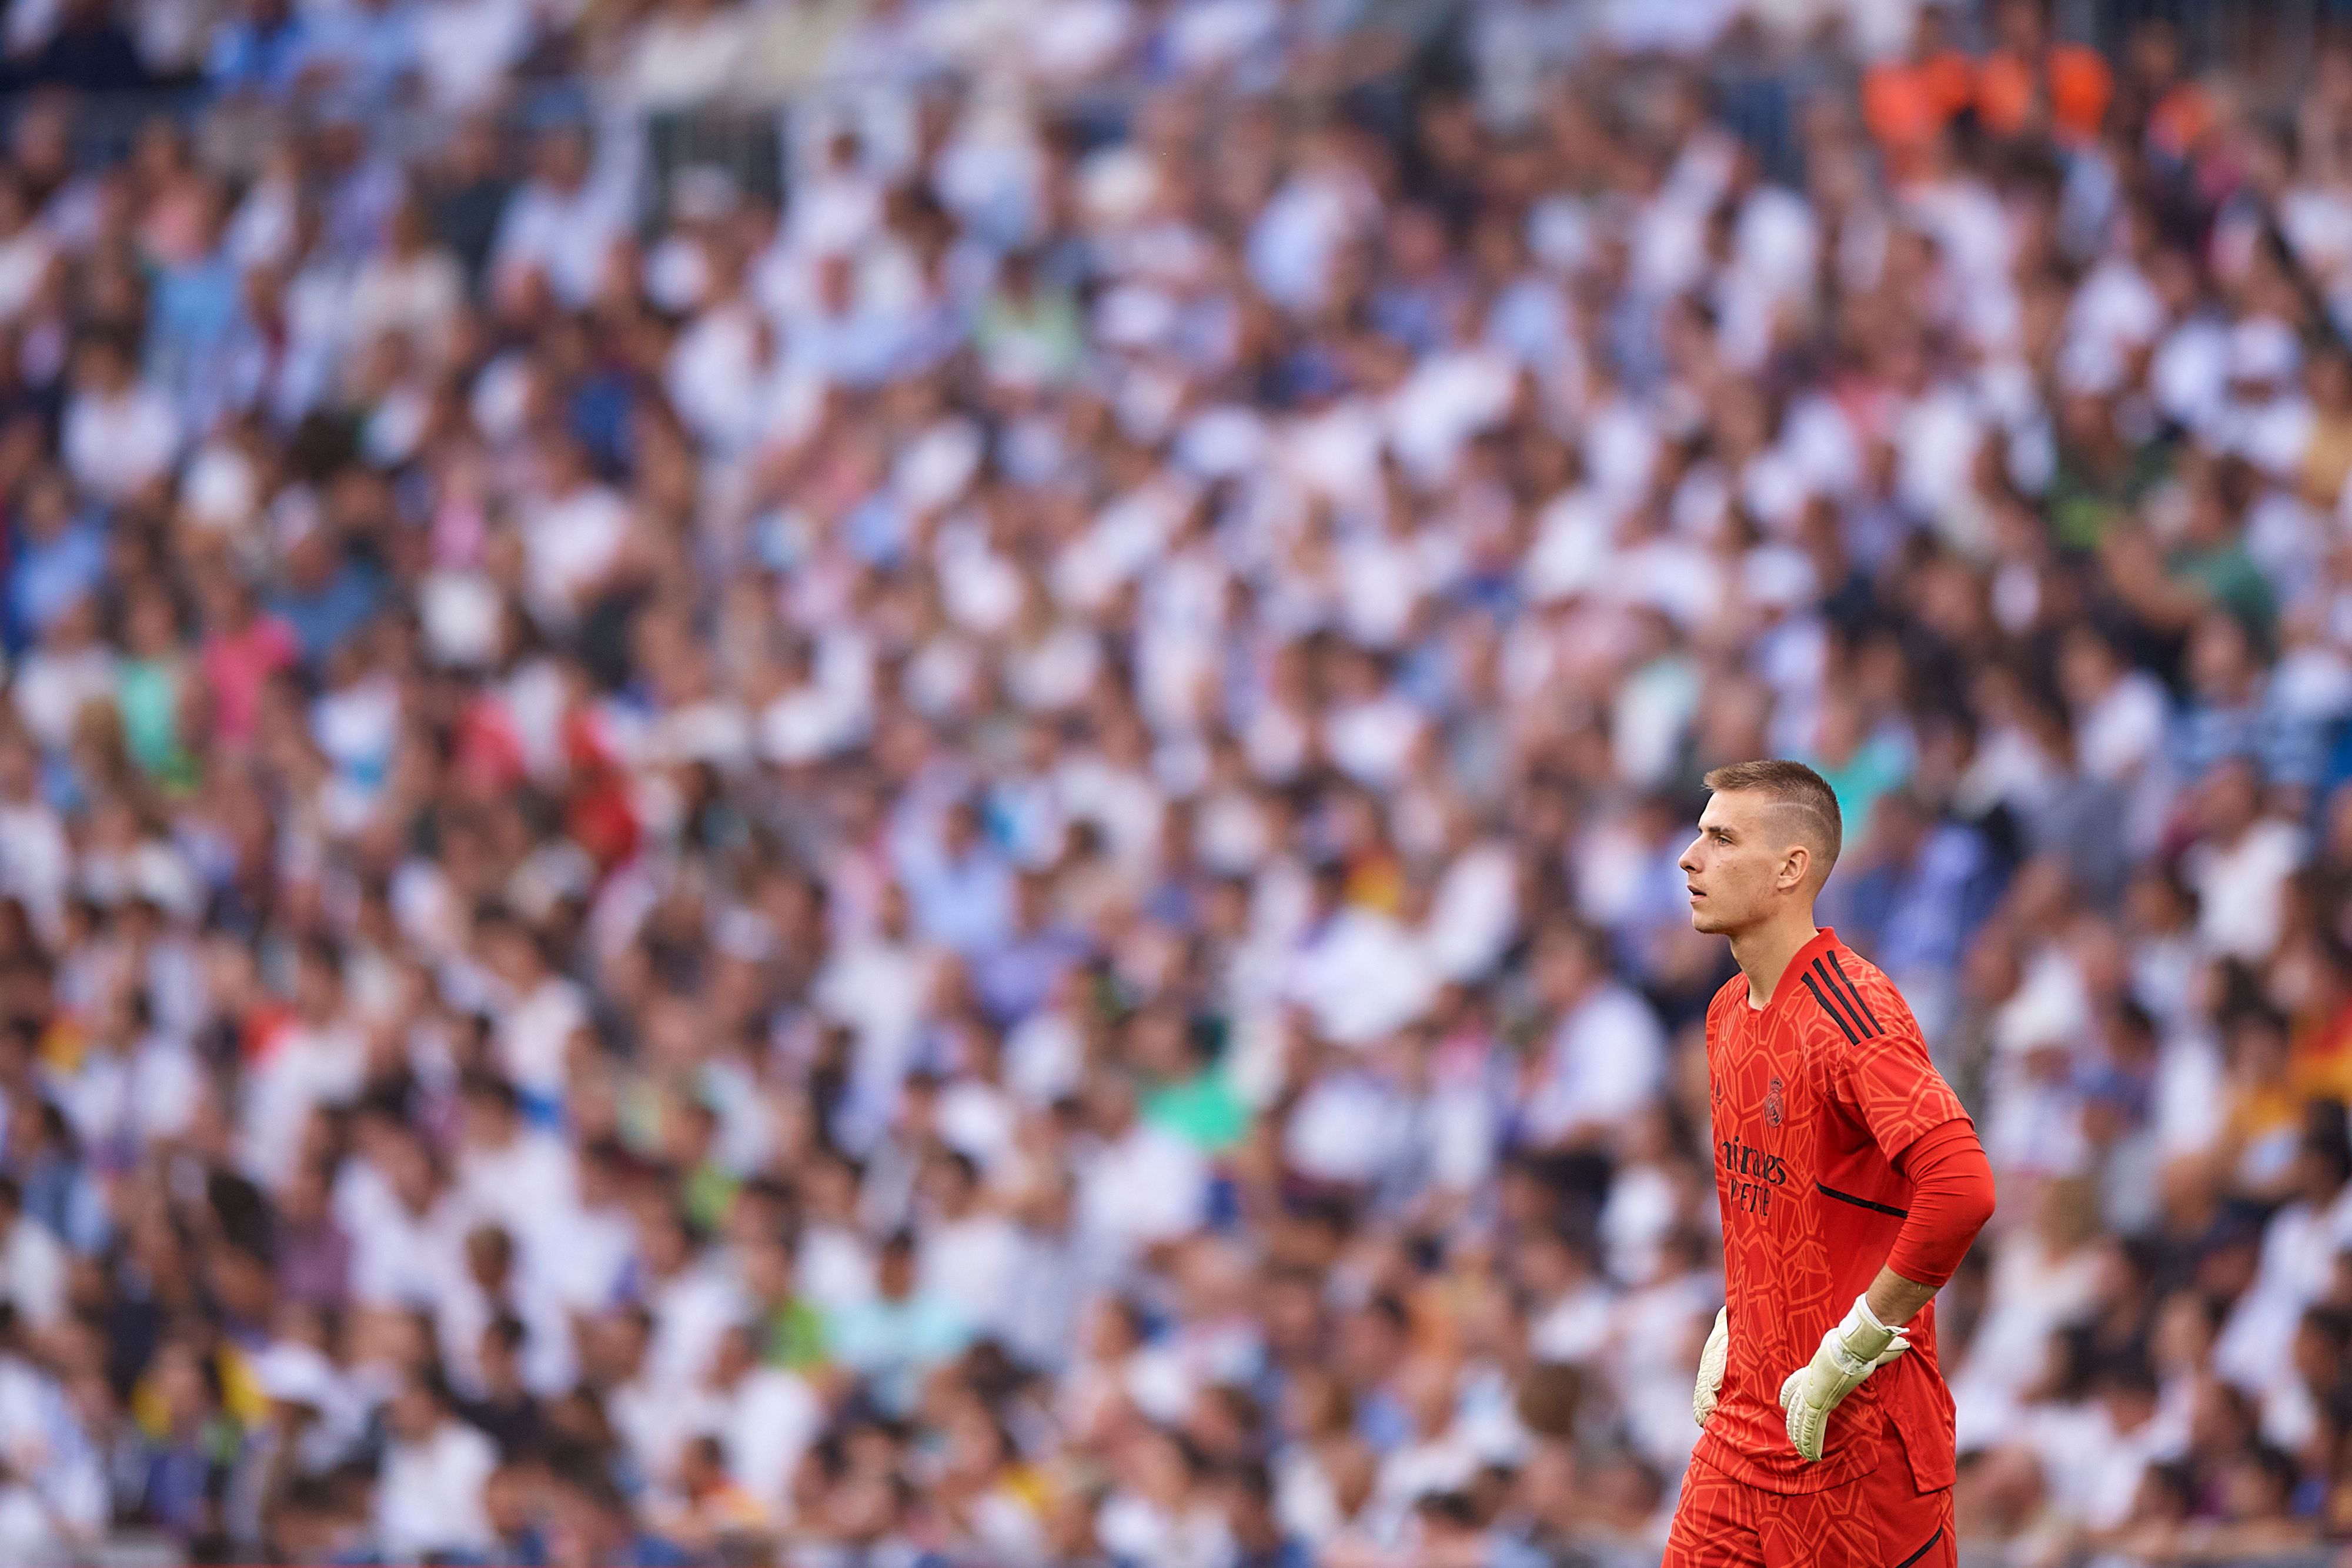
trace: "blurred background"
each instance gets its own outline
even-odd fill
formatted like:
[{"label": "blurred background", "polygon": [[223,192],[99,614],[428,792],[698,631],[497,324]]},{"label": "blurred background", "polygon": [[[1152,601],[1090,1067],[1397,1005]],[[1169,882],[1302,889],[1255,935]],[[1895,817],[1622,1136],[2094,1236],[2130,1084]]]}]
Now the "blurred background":
[{"label": "blurred background", "polygon": [[1938,1306],[1944,1369],[1958,1397],[1963,1562],[2015,1565],[2352,1563],[2352,5],[2287,0],[11,0],[0,35],[0,1562],[160,1568],[184,1563],[977,1568],[1622,1568],[1654,1563],[1691,1445],[1690,1375],[1722,1290],[1700,1020],[1727,956],[1690,933],[1675,864],[1713,764],[1799,755],[1838,789],[1847,840],[1823,915],[1902,985],[1993,1157],[2002,1207]]}]

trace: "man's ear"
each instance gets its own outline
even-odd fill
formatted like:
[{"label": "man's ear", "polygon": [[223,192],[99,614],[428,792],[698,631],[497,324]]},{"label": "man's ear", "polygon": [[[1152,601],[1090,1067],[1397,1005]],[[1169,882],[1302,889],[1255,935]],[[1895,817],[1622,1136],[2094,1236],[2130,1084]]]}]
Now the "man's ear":
[{"label": "man's ear", "polygon": [[1800,842],[1785,852],[1781,867],[1776,881],[1778,885],[1788,891],[1802,886],[1810,871],[1811,855],[1809,848]]}]

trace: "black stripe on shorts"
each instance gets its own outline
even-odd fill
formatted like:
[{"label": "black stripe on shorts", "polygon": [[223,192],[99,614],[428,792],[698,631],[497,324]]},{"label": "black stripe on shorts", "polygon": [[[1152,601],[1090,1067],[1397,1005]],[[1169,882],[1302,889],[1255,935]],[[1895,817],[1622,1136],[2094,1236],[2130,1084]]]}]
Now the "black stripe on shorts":
[{"label": "black stripe on shorts", "polygon": [[1939,1526],[1924,1545],[1895,1568],[1911,1568],[1924,1558],[1943,1538],[1945,1527]]}]

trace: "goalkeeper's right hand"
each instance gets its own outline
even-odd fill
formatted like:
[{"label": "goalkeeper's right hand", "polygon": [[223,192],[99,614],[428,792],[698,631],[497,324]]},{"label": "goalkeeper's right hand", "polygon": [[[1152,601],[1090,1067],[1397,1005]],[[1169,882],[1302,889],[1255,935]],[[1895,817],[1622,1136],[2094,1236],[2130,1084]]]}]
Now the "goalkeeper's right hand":
[{"label": "goalkeeper's right hand", "polygon": [[1693,1411],[1698,1425],[1705,1427],[1717,1408],[1718,1392],[1725,1372],[1728,1348],[1727,1304],[1718,1313],[1703,1350],[1693,1396]]},{"label": "goalkeeper's right hand", "polygon": [[1817,1463],[1822,1456],[1827,1420],[1832,1410],[1872,1372],[1895,1361],[1910,1347],[1905,1329],[1882,1323],[1869,1307],[1866,1296],[1859,1297],[1844,1319],[1827,1333],[1810,1364],[1792,1372],[1782,1385],[1780,1396],[1790,1437],[1800,1457]]}]

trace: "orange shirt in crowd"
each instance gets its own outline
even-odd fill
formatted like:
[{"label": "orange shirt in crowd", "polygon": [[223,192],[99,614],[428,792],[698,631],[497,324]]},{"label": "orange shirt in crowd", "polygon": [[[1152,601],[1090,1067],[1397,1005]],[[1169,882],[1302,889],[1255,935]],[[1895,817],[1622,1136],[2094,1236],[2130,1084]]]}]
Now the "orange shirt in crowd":
[{"label": "orange shirt in crowd", "polygon": [[1976,105],[1980,123],[1993,135],[2006,137],[2023,133],[2035,120],[2037,102],[2045,103],[2052,130],[2060,140],[2086,141],[2096,137],[2114,93],[2113,72],[2098,52],[2082,46],[2059,44],[2047,50],[2038,67],[2006,52],[1989,56],[1977,69]]},{"label": "orange shirt in crowd", "polygon": [[2215,107],[2210,95],[2196,82],[2182,82],[2164,93],[2150,112],[2146,133],[2150,149],[2173,159],[2186,159],[2214,123]]},{"label": "orange shirt in crowd", "polygon": [[2352,1003],[2348,1003],[2326,1017],[2302,1019],[2291,1035],[2288,1074],[2296,1108],[2317,1100],[2332,1099],[2352,1103]]},{"label": "orange shirt in crowd", "polygon": [[1864,126],[1885,152],[1901,166],[1933,141],[1969,102],[1975,89],[1975,67],[1959,50],[1942,50],[1923,59],[1882,62],[1866,71],[1860,92]]}]

